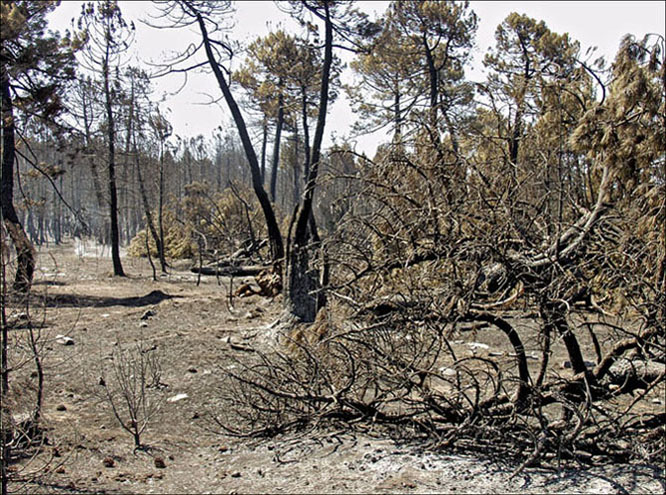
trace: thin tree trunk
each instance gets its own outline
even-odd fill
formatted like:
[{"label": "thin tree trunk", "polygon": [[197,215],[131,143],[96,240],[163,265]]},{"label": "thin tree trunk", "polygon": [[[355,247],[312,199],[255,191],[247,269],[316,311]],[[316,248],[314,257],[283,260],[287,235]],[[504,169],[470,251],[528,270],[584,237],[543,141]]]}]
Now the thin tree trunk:
[{"label": "thin tree trunk", "polygon": [[[82,112],[85,136],[86,153],[90,156],[89,163],[93,181],[93,187],[99,211],[102,211],[104,207],[104,200],[99,173],[95,157],[92,154],[93,143],[91,127],[92,116],[90,115],[91,109],[89,108],[86,90],[88,86],[84,84],[81,88],[82,108]],[[98,242],[103,243],[106,236],[106,228],[103,226],[104,232],[100,232],[96,224],[95,229]]]},{"label": "thin tree trunk", "polygon": [[261,160],[261,181],[262,187],[265,183],[265,174],[266,170],[265,166],[266,158],[267,140],[268,136],[268,124],[265,118],[262,125],[262,137]]},{"label": "thin tree trunk", "polygon": [[434,143],[439,151],[439,143],[438,108],[438,73],[431,48],[428,44],[425,34],[422,39],[426,58],[429,80],[429,96],[430,100],[429,117],[429,124],[430,130]]},{"label": "thin tree trunk", "polygon": [[401,99],[401,95],[399,87],[399,80],[396,76],[395,80],[394,91],[394,123],[395,127],[393,139],[393,143],[396,145],[402,145],[402,120]]},{"label": "thin tree trunk", "polygon": [[[136,143],[136,136],[134,136],[133,151],[135,158],[135,162],[137,173],[137,178],[139,186],[139,190],[146,220],[147,227],[156,245],[157,250],[162,272],[166,273],[167,264],[164,253],[164,248],[160,237],[154,224],[152,213],[150,209],[148,198],[141,170],[139,155]],[[148,237],[146,232],[146,243]],[[147,248],[148,250],[148,244],[146,244]],[[148,256],[150,257],[149,251]]]},{"label": "thin tree trunk", "polygon": [[267,194],[263,187],[261,173],[258,160],[254,149],[243,117],[220,68],[215,58],[204,20],[200,13],[194,9],[190,12],[195,16],[199,25],[209,63],[233,117],[249,164],[252,177],[252,185],[265,217],[271,249],[272,260],[275,264],[284,257],[284,247],[279,227],[274,212]]},{"label": "thin tree trunk", "polygon": [[119,247],[118,205],[115,168],[115,126],[111,98],[109,67],[108,63],[109,57],[109,43],[107,39],[106,52],[106,56],[103,69],[105,100],[108,125],[107,137],[108,141],[108,161],[110,208],[111,240],[111,250],[114,272],[114,276],[125,276],[121,262]]},{"label": "thin tree trunk", "polygon": [[300,186],[302,179],[300,171],[299,158],[299,150],[300,136],[298,132],[298,126],[295,126],[296,129],[294,135],[294,158],[292,166],[293,176],[292,174],[293,184],[293,205],[294,207],[299,204],[300,200]]},{"label": "thin tree trunk", "polygon": [[160,262],[164,261],[165,265],[166,264],[164,252],[165,247],[164,224],[163,220],[164,198],[164,144],[161,140],[160,145],[159,172],[158,197],[158,223],[159,243],[161,254]]},{"label": "thin tree trunk", "polygon": [[281,134],[284,121],[284,101],[282,93],[282,84],[281,81],[278,85],[279,96],[278,94],[278,112],[277,119],[272,164],[270,186],[271,201],[275,204],[276,198],[276,189],[278,172],[281,138]]},{"label": "thin tree trunk", "polygon": [[308,176],[310,169],[311,153],[307,107],[307,89],[305,86],[301,86],[301,95],[302,99],[301,106],[304,143],[304,156],[305,154],[303,177],[304,183]]}]

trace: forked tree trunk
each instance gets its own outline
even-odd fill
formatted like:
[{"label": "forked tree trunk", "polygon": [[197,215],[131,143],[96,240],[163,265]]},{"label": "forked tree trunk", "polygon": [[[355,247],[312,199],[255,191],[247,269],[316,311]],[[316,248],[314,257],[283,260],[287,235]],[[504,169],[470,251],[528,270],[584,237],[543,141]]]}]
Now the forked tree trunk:
[{"label": "forked tree trunk", "polygon": [[[309,169],[303,199],[295,213],[293,221],[293,236],[290,228],[287,258],[286,277],[284,297],[285,311],[304,322],[313,322],[318,310],[325,302],[321,290],[322,282],[316,269],[312,268],[309,240],[314,239],[319,245],[315,219],[313,215],[313,199],[321,157],[321,151],[329,97],[329,82],[332,59],[333,30],[328,4],[324,2],[325,16],[325,34],[324,57],[322,69],[318,116],[311,154],[311,165]],[[324,277],[327,270],[323,267]]]}]

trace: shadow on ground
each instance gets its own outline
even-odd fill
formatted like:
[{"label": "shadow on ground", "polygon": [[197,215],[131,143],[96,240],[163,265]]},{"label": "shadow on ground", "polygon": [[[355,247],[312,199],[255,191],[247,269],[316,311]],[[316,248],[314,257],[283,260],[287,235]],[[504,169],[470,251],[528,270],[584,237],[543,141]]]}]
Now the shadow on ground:
[{"label": "shadow on ground", "polygon": [[87,295],[67,294],[57,294],[35,295],[37,301],[43,304],[47,307],[109,307],[114,306],[135,307],[139,307],[157,304],[165,300],[180,297],[167,294],[159,290],[155,290],[144,296],[119,298],[113,297],[104,297]]}]

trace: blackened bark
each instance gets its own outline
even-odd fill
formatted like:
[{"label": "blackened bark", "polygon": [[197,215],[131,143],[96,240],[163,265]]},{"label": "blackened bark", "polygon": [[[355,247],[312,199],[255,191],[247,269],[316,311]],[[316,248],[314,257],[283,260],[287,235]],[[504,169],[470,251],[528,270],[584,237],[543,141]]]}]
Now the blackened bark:
[{"label": "blackened bark", "polygon": [[294,158],[292,166],[293,195],[293,202],[294,206],[299,204],[300,200],[300,187],[302,179],[300,171],[299,158],[299,152],[300,136],[298,132],[298,126],[294,126],[296,127],[294,137]]},{"label": "blackened bark", "polygon": [[216,59],[212,48],[205,22],[201,14],[188,4],[184,4],[185,8],[189,8],[191,13],[197,20],[202,35],[204,46],[208,61],[229,108],[237,128],[250,167],[253,188],[265,217],[271,250],[272,261],[278,264],[284,256],[284,247],[280,230],[269,198],[263,187],[260,166],[243,117],[238,105],[233,96]]},{"label": "blackened bark", "polygon": [[437,145],[439,145],[439,135],[437,109],[438,111],[438,90],[439,86],[438,81],[438,72],[436,67],[432,50],[428,44],[425,33],[422,40],[426,58],[429,81],[429,97],[430,101],[429,118],[430,131],[434,137]]},{"label": "blackened bark", "polygon": [[271,174],[270,187],[271,201],[275,204],[276,198],[276,191],[280,149],[281,134],[284,121],[284,99],[282,93],[282,85],[281,81],[278,85],[279,94],[278,97],[278,111],[274,144],[274,149],[273,153]]},{"label": "blackened bark", "polygon": [[0,187],[1,209],[2,217],[17,254],[17,266],[13,290],[22,293],[28,293],[31,287],[35,265],[35,251],[18,218],[13,202],[14,169],[15,159],[15,131],[13,111],[13,103],[11,97],[9,80],[7,75],[3,73],[1,82],[2,104],[2,130],[3,148]]},{"label": "blackened bark", "polygon": [[266,154],[267,143],[268,131],[268,125],[265,119],[262,125],[262,137],[261,160],[260,168],[261,180],[262,187],[265,182],[265,176],[266,168],[265,170]]},{"label": "blackened bark", "polygon": [[318,239],[313,213],[313,199],[321,157],[321,150],[325,126],[329,94],[330,73],[332,61],[333,30],[328,4],[324,2],[325,18],[325,34],[324,57],[322,69],[318,116],[312,148],[311,163],[302,202],[295,213],[295,227],[289,243],[288,256],[286,269],[285,300],[285,308],[287,312],[304,322],[313,322],[318,310],[325,301],[321,293],[321,281],[316,270],[311,267],[308,242],[314,233],[314,239]]},{"label": "blackened bark", "polygon": [[[143,178],[141,171],[141,168],[136,141],[134,141],[133,148],[133,152],[135,156],[136,163],[137,177],[139,186],[139,190],[146,220],[147,227],[156,245],[160,262],[162,272],[167,273],[166,269],[167,265],[164,253],[164,248],[154,223],[152,213],[150,208]],[[146,244],[148,234],[146,231]]]},{"label": "blackened bark", "polygon": [[304,153],[305,157],[304,166],[304,177],[307,181],[310,169],[311,153],[309,132],[309,128],[307,108],[307,89],[305,86],[301,86],[301,91],[302,103],[301,107],[304,142]]},{"label": "blackened bark", "polygon": [[112,107],[111,96],[111,92],[109,84],[109,68],[108,64],[109,50],[108,40],[107,43],[107,51],[103,69],[104,73],[104,82],[105,102],[108,128],[107,132],[108,146],[108,169],[110,205],[111,248],[114,276],[125,276],[120,258],[119,243],[120,245],[118,219],[118,204],[115,169],[115,125]]},{"label": "blackened bark", "polygon": [[399,80],[396,76],[394,90],[394,123],[395,127],[393,140],[394,144],[401,144],[402,140],[402,121],[401,98],[401,94],[399,86]]},{"label": "blackened bark", "polygon": [[577,339],[566,320],[566,306],[563,302],[557,301],[546,301],[541,306],[541,313],[546,325],[555,330],[559,333],[566,347],[574,374],[585,374],[592,382],[593,378],[586,365]]},{"label": "blackened bark", "polygon": [[[164,261],[164,265],[166,266],[165,253],[164,255],[165,243],[163,215],[164,203],[164,143],[161,139],[160,144],[159,174],[158,191],[158,226],[159,248],[161,251],[161,255],[160,262]],[[167,271],[163,269],[165,273]]]}]

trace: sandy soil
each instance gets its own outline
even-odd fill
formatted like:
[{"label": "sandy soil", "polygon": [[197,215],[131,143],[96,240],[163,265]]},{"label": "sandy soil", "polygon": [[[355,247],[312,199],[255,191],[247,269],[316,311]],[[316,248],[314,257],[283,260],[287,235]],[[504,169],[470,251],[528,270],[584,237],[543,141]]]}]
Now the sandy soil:
[{"label": "sandy soil", "polygon": [[[38,296],[31,306],[32,321],[40,323],[40,342],[44,343],[46,374],[44,413],[49,441],[36,457],[11,466],[14,476],[28,480],[32,471],[40,472],[41,482],[14,482],[10,492],[49,493],[525,493],[663,493],[666,488],[664,466],[606,465],[584,470],[548,470],[528,468],[511,480],[510,475],[516,466],[502,460],[440,452],[425,452],[416,445],[402,445],[369,432],[362,435],[339,431],[316,431],[258,441],[231,439],[214,431],[206,413],[215,407],[218,369],[231,365],[240,352],[229,345],[268,326],[279,315],[279,302],[255,296],[229,301],[229,279],[202,278],[200,286],[185,264],[153,283],[148,261],[124,258],[127,279],[112,278],[110,260],[69,244],[40,251],[35,291]],[[108,403],[101,396],[100,377],[107,376],[114,350],[139,340],[161,358],[164,404],[141,438],[150,448],[146,451],[134,451],[132,437],[118,426]],[[28,401],[34,392],[35,375],[28,364],[12,375],[12,390]],[[25,339],[27,329],[12,330],[13,339]],[[10,308],[10,318],[18,318],[23,308]]]}]

